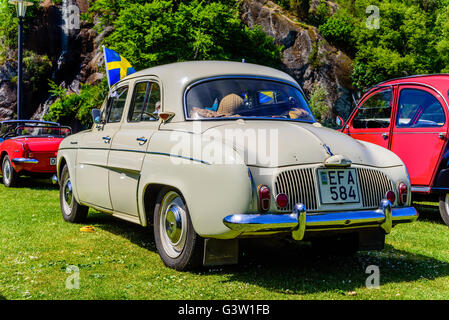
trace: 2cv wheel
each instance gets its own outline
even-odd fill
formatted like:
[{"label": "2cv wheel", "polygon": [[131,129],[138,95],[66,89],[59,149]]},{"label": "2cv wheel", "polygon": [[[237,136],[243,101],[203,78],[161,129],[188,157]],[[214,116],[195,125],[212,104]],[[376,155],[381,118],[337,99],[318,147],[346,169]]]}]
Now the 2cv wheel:
[{"label": "2cv wheel", "polygon": [[165,188],[158,194],[154,212],[154,233],[156,246],[162,260],[166,266],[180,271],[194,268],[201,265],[203,242],[201,237],[196,234],[193,227],[185,200],[179,192],[170,188]]},{"label": "2cv wheel", "polygon": [[74,196],[69,172],[68,167],[64,166],[61,174],[60,193],[60,204],[61,210],[64,220],[73,223],[79,223],[84,221],[87,217],[89,208],[78,203]]},{"label": "2cv wheel", "polygon": [[7,187],[12,187],[16,186],[19,178],[19,176],[12,165],[12,164],[8,155],[6,155],[3,160],[2,165],[2,170],[3,184]]},{"label": "2cv wheel", "polygon": [[440,214],[443,220],[448,227],[449,225],[449,194],[444,194],[446,195],[441,195],[439,201],[439,208]]}]

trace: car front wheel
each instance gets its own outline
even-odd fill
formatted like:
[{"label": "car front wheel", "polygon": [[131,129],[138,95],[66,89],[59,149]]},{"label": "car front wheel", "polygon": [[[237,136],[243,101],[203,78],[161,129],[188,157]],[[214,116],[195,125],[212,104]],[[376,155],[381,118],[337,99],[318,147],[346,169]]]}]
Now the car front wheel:
[{"label": "car front wheel", "polygon": [[8,155],[6,155],[3,160],[2,164],[2,168],[3,184],[7,187],[13,187],[17,185],[18,180],[19,176],[12,165],[12,164]]},{"label": "car front wheel", "polygon": [[182,196],[176,190],[169,188],[164,188],[159,194],[156,203],[154,213],[154,233],[156,246],[160,256],[165,265],[180,271],[197,267],[201,264],[203,240],[194,231],[186,203]]},{"label": "car front wheel", "polygon": [[439,208],[440,214],[443,220],[448,227],[449,225],[449,194],[444,194],[446,195],[441,195],[439,201]]},{"label": "car front wheel", "polygon": [[68,167],[64,166],[61,174],[60,193],[60,204],[63,217],[66,221],[73,223],[79,223],[84,221],[87,217],[89,208],[78,203],[73,194],[73,190],[69,172]]}]

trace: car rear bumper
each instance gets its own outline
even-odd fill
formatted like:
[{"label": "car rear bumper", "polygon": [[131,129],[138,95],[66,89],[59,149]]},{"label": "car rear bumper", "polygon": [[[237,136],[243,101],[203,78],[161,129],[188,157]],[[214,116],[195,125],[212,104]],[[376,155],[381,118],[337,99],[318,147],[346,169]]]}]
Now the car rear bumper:
[{"label": "car rear bumper", "polygon": [[40,162],[36,159],[26,158],[13,158],[12,161],[15,164],[37,164]]},{"label": "car rear bumper", "polygon": [[302,240],[306,233],[310,232],[353,229],[371,227],[377,227],[381,228],[388,234],[393,226],[399,223],[414,222],[418,217],[418,212],[412,207],[392,208],[389,200],[382,200],[379,209],[373,210],[334,212],[325,213],[321,214],[307,215],[305,206],[301,204],[297,204],[292,213],[286,214],[238,214],[230,215],[224,218],[223,223],[232,230],[244,233],[272,232],[281,231],[291,231],[292,235],[295,240]]}]

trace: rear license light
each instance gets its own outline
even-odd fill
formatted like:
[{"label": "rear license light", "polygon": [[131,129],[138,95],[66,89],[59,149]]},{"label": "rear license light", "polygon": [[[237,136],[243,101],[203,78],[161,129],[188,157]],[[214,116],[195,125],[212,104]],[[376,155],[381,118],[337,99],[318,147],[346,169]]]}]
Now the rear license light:
[{"label": "rear license light", "polygon": [[263,185],[260,185],[258,188],[259,202],[259,211],[264,212],[269,210],[270,206],[271,195],[270,190],[267,186]]},{"label": "rear license light", "polygon": [[390,192],[389,190],[386,194],[386,199],[390,201],[391,204],[394,204],[396,199],[396,196],[394,192],[390,190]]},{"label": "rear license light", "polygon": [[283,193],[281,193],[276,196],[276,203],[278,207],[283,208],[287,207],[287,206],[289,202],[287,195]]},{"label": "rear license light", "polygon": [[408,188],[406,184],[402,182],[401,182],[398,187],[399,195],[399,202],[400,200],[401,204],[405,204],[407,203],[408,193]]}]

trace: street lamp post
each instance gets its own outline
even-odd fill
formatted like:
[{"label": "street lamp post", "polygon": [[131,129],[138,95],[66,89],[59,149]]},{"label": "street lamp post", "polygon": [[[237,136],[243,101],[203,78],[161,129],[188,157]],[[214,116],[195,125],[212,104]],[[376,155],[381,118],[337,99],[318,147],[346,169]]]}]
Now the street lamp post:
[{"label": "street lamp post", "polygon": [[22,45],[23,39],[23,22],[26,12],[27,7],[33,5],[34,3],[28,1],[20,0],[10,0],[9,3],[15,5],[16,7],[18,19],[18,65],[17,88],[17,119],[20,120],[22,119],[23,102],[23,72],[22,68],[23,58],[23,50]]}]

